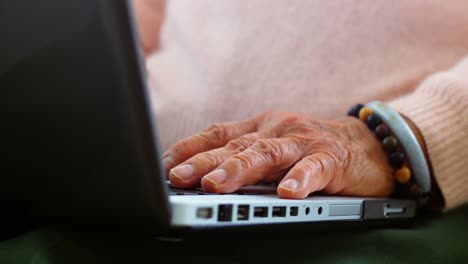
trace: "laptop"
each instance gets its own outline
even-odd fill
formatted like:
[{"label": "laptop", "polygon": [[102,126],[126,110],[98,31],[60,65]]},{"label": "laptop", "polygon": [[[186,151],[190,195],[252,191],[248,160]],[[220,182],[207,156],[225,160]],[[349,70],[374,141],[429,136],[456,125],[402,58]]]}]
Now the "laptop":
[{"label": "laptop", "polygon": [[205,193],[199,189],[185,190],[172,188],[167,181],[160,159],[156,120],[153,115],[139,43],[130,1],[60,0],[27,2],[11,1],[1,4],[0,15],[2,37],[0,71],[0,110],[4,115],[0,138],[5,157],[2,176],[0,182],[0,200],[3,207],[15,208],[14,212],[43,223],[129,230],[155,234],[174,229],[182,229],[273,226],[304,224],[312,226],[322,223],[369,223],[375,221],[387,223],[413,218],[416,213],[416,202],[412,200],[312,195],[302,200],[279,199],[270,186],[255,186],[245,187],[235,194],[218,195]]}]

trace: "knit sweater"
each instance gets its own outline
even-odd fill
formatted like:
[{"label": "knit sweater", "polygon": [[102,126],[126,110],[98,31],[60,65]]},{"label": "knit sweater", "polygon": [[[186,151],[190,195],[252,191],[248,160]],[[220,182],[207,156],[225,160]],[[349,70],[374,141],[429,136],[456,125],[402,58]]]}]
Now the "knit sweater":
[{"label": "knit sweater", "polygon": [[414,122],[424,137],[435,177],[445,199],[447,210],[468,202],[468,57],[468,15],[468,2],[463,0],[446,2],[413,0],[407,1],[365,0],[357,2],[342,0],[296,0],[292,1],[274,0],[200,0],[194,1],[170,0],[166,6],[165,19],[161,31],[160,49],[147,59],[150,86],[162,144],[164,149],[183,137],[189,136],[212,123],[243,119],[267,110],[275,109],[299,112],[316,118],[329,119],[343,116],[352,104],[377,100],[385,101]]}]

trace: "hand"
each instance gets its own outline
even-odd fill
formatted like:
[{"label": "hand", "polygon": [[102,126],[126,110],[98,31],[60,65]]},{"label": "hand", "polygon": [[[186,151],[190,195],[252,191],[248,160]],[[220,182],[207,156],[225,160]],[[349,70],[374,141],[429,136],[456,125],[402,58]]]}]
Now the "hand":
[{"label": "hand", "polygon": [[234,192],[242,186],[255,184],[262,181],[267,182],[281,181],[277,189],[278,195],[284,198],[306,198],[310,193],[321,191],[330,194],[382,197],[390,195],[394,187],[394,180],[391,168],[381,145],[364,123],[357,119],[349,117],[333,121],[313,119],[299,114],[278,112],[268,112],[247,120],[217,124],[211,126],[200,133],[179,141],[162,156],[172,185],[183,188],[189,188],[201,184],[204,190],[209,192],[226,193]]}]

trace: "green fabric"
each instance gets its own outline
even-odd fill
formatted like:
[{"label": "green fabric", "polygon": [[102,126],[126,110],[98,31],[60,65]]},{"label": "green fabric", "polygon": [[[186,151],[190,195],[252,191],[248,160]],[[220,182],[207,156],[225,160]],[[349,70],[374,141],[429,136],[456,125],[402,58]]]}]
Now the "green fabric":
[{"label": "green fabric", "polygon": [[10,240],[0,243],[0,264],[17,263],[48,264],[65,263],[69,264],[80,263],[160,263],[164,262],[177,263],[256,263],[377,263],[468,263],[468,245],[466,244],[468,236],[468,206],[461,208],[443,215],[424,224],[408,229],[377,229],[340,232],[315,233],[294,232],[294,234],[253,234],[245,233],[245,239],[231,239],[219,236],[214,239],[192,239],[179,242],[167,242],[150,239],[125,238],[50,230],[38,230]]}]

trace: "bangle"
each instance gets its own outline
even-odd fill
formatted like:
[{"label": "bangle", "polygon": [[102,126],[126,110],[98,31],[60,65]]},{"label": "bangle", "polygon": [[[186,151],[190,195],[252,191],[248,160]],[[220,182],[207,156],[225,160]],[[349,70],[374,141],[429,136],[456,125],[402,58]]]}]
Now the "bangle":
[{"label": "bangle", "polygon": [[431,189],[431,181],[429,167],[420,145],[411,129],[401,116],[394,110],[388,106],[380,102],[372,102],[366,106],[359,104],[353,107],[348,111],[348,115],[356,117],[365,122],[370,129],[375,132],[376,137],[382,144],[385,150],[389,155],[389,159],[390,163],[395,170],[394,175],[396,180],[399,184],[395,188],[394,196],[401,197],[411,197],[418,198],[424,203]]}]

